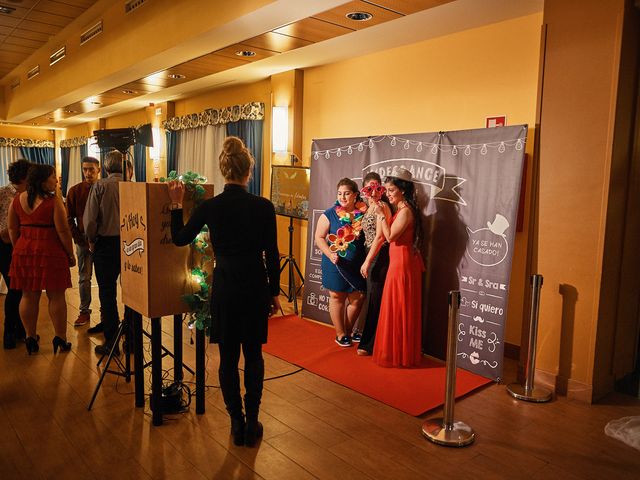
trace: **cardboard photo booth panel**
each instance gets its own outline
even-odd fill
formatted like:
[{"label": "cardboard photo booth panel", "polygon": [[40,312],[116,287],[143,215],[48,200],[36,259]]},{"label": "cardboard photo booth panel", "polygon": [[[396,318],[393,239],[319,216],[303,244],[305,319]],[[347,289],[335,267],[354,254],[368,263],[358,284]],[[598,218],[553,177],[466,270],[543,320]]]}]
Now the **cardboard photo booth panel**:
[{"label": "cardboard photo booth panel", "polygon": [[[123,182],[119,185],[120,203],[121,266],[122,302],[144,316],[151,318],[184,313],[189,310],[186,304],[181,297],[192,290],[192,283],[189,265],[191,250],[190,246],[178,247],[173,245],[171,235],[171,214],[167,183],[147,183]],[[188,190],[184,200],[185,224],[193,203]],[[203,185],[206,191],[205,198],[211,198],[213,194],[213,185]]]}]

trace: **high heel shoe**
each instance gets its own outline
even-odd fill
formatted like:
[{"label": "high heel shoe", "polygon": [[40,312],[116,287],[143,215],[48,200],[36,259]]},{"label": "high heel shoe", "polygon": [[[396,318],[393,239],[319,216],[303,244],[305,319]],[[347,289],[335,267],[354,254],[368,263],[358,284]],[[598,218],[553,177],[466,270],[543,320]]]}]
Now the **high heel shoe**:
[{"label": "high heel shoe", "polygon": [[245,421],[244,416],[239,418],[231,418],[231,434],[233,438],[233,442],[235,446],[240,446],[244,445],[245,441],[244,439],[245,435]]},{"label": "high heel shoe", "polygon": [[244,434],[244,442],[245,446],[251,447],[255,446],[257,440],[263,436],[263,425],[256,419],[248,419],[246,423]]},{"label": "high heel shoe", "polygon": [[61,351],[69,351],[71,348],[71,343],[65,340],[58,336],[55,336],[52,341],[53,345],[53,353],[56,354],[59,347]]},{"label": "high heel shoe", "polygon": [[25,343],[28,354],[30,355],[34,353],[38,352],[39,348],[38,341],[39,337],[37,336],[36,338],[32,337],[28,337],[25,339]]}]

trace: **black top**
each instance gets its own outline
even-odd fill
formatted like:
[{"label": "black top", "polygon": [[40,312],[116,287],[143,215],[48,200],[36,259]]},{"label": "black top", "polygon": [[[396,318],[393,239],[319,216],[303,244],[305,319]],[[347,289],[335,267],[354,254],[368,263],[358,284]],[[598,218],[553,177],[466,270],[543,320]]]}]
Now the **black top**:
[{"label": "black top", "polygon": [[214,342],[240,341],[266,343],[267,323],[271,298],[278,295],[280,274],[275,211],[273,205],[269,200],[250,194],[241,185],[227,184],[221,194],[204,202],[194,212],[185,227],[183,223],[182,210],[173,210],[171,227],[173,243],[178,246],[184,246],[192,242],[205,224],[208,228],[216,260],[213,278],[211,306],[212,322],[212,338]]}]

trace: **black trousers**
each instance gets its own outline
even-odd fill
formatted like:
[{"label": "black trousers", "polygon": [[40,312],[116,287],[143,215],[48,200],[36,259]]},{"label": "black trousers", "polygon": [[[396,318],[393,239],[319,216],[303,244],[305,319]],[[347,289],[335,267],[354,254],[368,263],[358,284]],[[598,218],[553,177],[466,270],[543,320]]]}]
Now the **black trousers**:
[{"label": "black trousers", "polygon": [[245,392],[244,403],[247,419],[257,419],[261,400],[264,377],[264,361],[262,355],[262,343],[249,343],[227,342],[219,344],[220,359],[219,376],[220,385],[227,410],[232,418],[240,418],[242,414],[242,400],[240,390],[240,381],[238,368],[241,347],[245,361],[244,370],[244,378]]},{"label": "black trousers", "polygon": [[99,237],[95,245],[93,259],[96,278],[99,288],[99,295],[102,321],[104,328],[104,335],[107,342],[111,341],[116,335],[119,323],[119,316],[117,304],[117,281],[120,274],[121,265],[120,260],[120,236],[110,236],[108,237]]},{"label": "black trousers", "polygon": [[0,272],[7,286],[8,290],[4,305],[4,339],[25,338],[25,331],[19,313],[19,305],[21,300],[22,294],[21,290],[17,290],[11,289],[9,272],[12,256],[12,247],[11,243],[5,243],[0,240]]},{"label": "black trousers", "polygon": [[368,300],[367,313],[361,339],[358,348],[372,353],[374,347],[381,301],[384,288],[384,283],[388,269],[389,261],[388,244],[384,244],[380,249],[377,255],[370,266],[367,278],[367,298]]}]

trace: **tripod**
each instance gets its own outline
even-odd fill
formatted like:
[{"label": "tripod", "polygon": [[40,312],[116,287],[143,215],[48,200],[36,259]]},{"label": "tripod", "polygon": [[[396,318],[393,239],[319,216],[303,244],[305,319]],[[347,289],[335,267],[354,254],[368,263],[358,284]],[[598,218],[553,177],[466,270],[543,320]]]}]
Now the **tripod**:
[{"label": "tripod", "polygon": [[[95,389],[92,397],[87,409],[90,411],[106,374],[109,373],[123,377],[128,384],[131,380],[131,376],[136,372],[131,372],[131,365],[129,351],[131,345],[130,338],[130,323],[131,311],[125,307],[124,319],[119,326],[114,340],[112,343],[105,365]],[[123,335],[125,336],[125,347],[124,349],[125,357],[124,365],[116,354],[116,350]],[[110,364],[114,359],[119,369],[118,371],[113,370],[109,370]],[[105,356],[104,354],[98,361],[96,367],[101,364]]]},{"label": "tripod", "polygon": [[[283,257],[284,261],[280,268],[280,272],[281,274],[288,265],[288,291],[286,292],[280,287],[280,291],[287,296],[288,302],[294,302],[294,311],[297,316],[298,312],[297,296],[304,285],[304,278],[298,266],[292,251],[293,237],[294,228],[293,225],[293,217],[290,217],[290,221],[288,229],[289,233],[289,251],[287,256]],[[295,276],[296,272],[300,280],[300,286],[296,288],[296,281]]]},{"label": "tripod", "polygon": [[[90,411],[106,374],[109,373],[123,377],[128,384],[131,380],[131,376],[135,374],[131,369],[130,355],[132,343],[131,340],[131,322],[141,322],[141,317],[133,318],[135,312],[125,305],[124,319],[120,324],[108,355],[103,355],[98,361],[96,366],[100,366],[105,357],[107,357],[105,365],[88,406],[88,410]],[[125,337],[124,348],[125,358],[124,365],[116,353],[120,340],[124,336]],[[180,362],[180,372],[175,373],[180,377],[175,380],[182,381],[181,367],[193,374],[196,374],[193,370]],[[162,353],[160,358],[169,356],[175,359],[175,355],[165,347],[161,346]],[[119,370],[109,370],[109,366],[114,360]],[[175,315],[173,320],[182,323],[182,315]],[[150,334],[143,330],[141,331],[147,338],[151,338]],[[148,362],[142,366],[146,368],[152,364]]]}]

